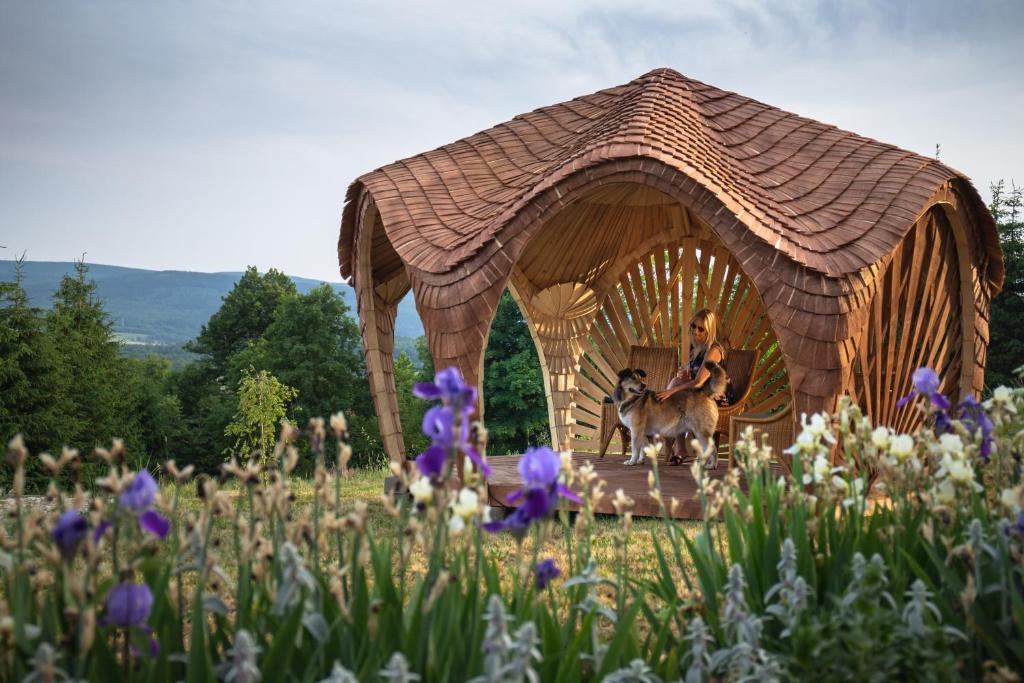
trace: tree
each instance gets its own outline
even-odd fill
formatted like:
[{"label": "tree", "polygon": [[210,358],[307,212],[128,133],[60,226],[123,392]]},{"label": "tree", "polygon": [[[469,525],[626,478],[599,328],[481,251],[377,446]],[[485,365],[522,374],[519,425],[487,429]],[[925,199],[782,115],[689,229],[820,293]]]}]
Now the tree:
[{"label": "tree", "polygon": [[527,325],[517,305],[507,290],[502,295],[491,329],[485,356],[484,394],[486,423],[489,435],[489,452],[496,454],[505,453],[523,453],[528,446],[550,441],[547,408],[539,360]]},{"label": "tree", "polygon": [[122,435],[135,442],[139,453],[147,459],[162,462],[177,457],[177,448],[184,434],[184,426],[180,400],[177,395],[170,360],[157,356],[149,356],[142,359],[125,358],[121,360],[125,379],[123,383],[128,402],[129,431]]},{"label": "tree", "polygon": [[248,343],[261,337],[272,322],[277,309],[281,302],[297,296],[297,289],[288,276],[274,269],[261,276],[254,266],[250,266],[228,294],[224,298],[220,308],[202,328],[196,339],[185,345],[186,350],[207,356],[216,372],[221,373],[226,369],[228,358],[244,349]]},{"label": "tree", "polygon": [[991,212],[998,225],[1004,258],[1005,278],[1002,292],[994,298],[991,305],[990,340],[987,357],[986,384],[991,388],[1001,385],[1013,386],[1021,383],[1015,371],[1024,365],[1024,341],[1017,327],[1024,318],[1024,221],[1021,212],[1024,189],[1011,183],[1009,190],[1002,180],[991,185],[992,201]]},{"label": "tree", "polygon": [[394,373],[398,405],[401,423],[401,427],[405,443],[407,457],[413,457],[425,450],[430,445],[429,441],[422,431],[422,422],[425,413],[430,404],[426,401],[412,395],[412,390],[415,384],[422,381],[432,381],[433,373],[428,380],[420,377],[420,373],[414,365],[408,355],[403,352],[394,362]]},{"label": "tree", "polygon": [[225,435],[236,437],[230,453],[244,459],[255,457],[259,463],[267,463],[277,434],[277,427],[286,414],[288,405],[298,394],[295,389],[284,384],[266,370],[244,369],[238,393],[238,408],[234,419],[225,429]]},{"label": "tree", "polygon": [[[49,337],[45,334],[43,313],[38,309],[30,307],[26,293],[22,285],[24,256],[16,261],[14,282],[0,282],[0,438],[5,445],[15,434],[21,433],[30,451],[36,453],[46,450],[54,450],[59,441],[57,422],[55,389],[56,373],[53,350]],[[46,477],[34,460],[27,471],[28,484],[33,488],[41,487]],[[0,487],[6,488],[10,473],[5,467]]]},{"label": "tree", "polygon": [[310,417],[327,417],[341,409],[349,419],[350,435],[357,464],[382,451],[374,408],[368,385],[358,326],[349,314],[348,306],[330,285],[323,284],[304,295],[287,298],[281,302],[272,321],[262,336],[232,358],[228,378],[235,377],[235,369],[246,363],[265,369],[299,392],[292,409],[297,424],[304,426]]},{"label": "tree", "polygon": [[118,344],[111,334],[112,326],[101,303],[95,297],[95,282],[87,280],[88,267],[80,260],[76,265],[76,275],[63,278],[54,297],[54,305],[46,317],[46,334],[53,349],[55,361],[55,408],[59,418],[56,424],[59,440],[49,447],[57,449],[62,443],[78,449],[84,454],[90,454],[96,446],[109,445],[112,438],[124,436],[127,404]]},{"label": "tree", "polygon": [[176,443],[174,457],[181,463],[194,465],[198,470],[210,473],[215,472],[223,461],[222,455],[234,444],[225,433],[225,428],[231,421],[236,411],[238,402],[235,386],[229,387],[223,377],[216,374],[209,360],[205,359],[187,365],[172,374],[169,380],[180,403],[182,413],[183,433]]}]

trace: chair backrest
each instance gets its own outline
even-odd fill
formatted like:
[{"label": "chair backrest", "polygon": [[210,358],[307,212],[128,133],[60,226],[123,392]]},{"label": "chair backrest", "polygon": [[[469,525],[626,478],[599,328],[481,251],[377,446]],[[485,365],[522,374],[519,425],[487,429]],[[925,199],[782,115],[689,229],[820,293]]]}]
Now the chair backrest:
[{"label": "chair backrest", "polygon": [[724,366],[733,388],[737,397],[744,396],[753,378],[756,362],[759,355],[759,349],[734,349],[728,351]]},{"label": "chair backrest", "polygon": [[646,374],[646,383],[651,389],[659,391],[667,387],[670,380],[676,376],[679,366],[678,355],[674,347],[655,347],[631,346],[628,358],[629,368],[642,368]]}]

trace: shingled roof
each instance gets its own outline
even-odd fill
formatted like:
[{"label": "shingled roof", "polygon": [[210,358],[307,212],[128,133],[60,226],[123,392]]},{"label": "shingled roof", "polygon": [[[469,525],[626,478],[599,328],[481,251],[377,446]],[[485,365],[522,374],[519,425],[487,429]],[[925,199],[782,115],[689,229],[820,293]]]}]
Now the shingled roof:
[{"label": "shingled roof", "polygon": [[660,161],[700,183],[734,213],[752,233],[800,265],[829,276],[842,276],[873,264],[897,245],[938,189],[950,183],[973,205],[987,243],[980,249],[990,257],[988,271],[996,288],[1002,286],[1002,259],[994,223],[967,177],[935,160],[805,118],[686,77],[670,69],[656,69],[626,84],[537,110],[445,146],[385,166],[360,177],[349,187],[339,243],[340,271],[344,277],[352,276],[356,202],[364,188],[373,197],[389,240],[406,265],[432,275],[451,272],[496,238],[528,202],[567,174],[610,159],[646,158]]}]

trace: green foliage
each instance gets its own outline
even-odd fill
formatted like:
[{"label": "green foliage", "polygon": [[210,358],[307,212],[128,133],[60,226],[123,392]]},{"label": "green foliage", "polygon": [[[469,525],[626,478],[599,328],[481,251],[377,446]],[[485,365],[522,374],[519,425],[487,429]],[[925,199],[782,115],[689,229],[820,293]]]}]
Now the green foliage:
[{"label": "green foliage", "polygon": [[394,372],[399,410],[402,430],[404,437],[407,457],[413,457],[426,449],[430,444],[429,440],[423,434],[421,430],[422,420],[428,406],[427,402],[412,395],[412,390],[415,384],[421,382],[432,381],[433,375],[428,378],[423,378],[408,356],[403,351],[394,362]]},{"label": "green foliage", "polygon": [[[36,451],[52,449],[59,441],[56,413],[53,398],[57,380],[54,353],[50,337],[46,334],[42,314],[38,309],[30,308],[22,284],[22,261],[18,260],[15,281],[0,283],[0,438],[4,444],[20,432],[28,447]],[[37,465],[30,467],[28,474],[30,483],[34,485],[42,481],[42,470]],[[0,476],[0,489],[6,488],[10,482],[6,472]]]},{"label": "green foliage", "polygon": [[181,401],[176,392],[175,378],[170,360],[157,356],[150,356],[140,359],[122,359],[125,378],[122,389],[126,398],[129,423],[136,431],[135,437],[128,443],[137,445],[135,453],[140,454],[144,462],[160,463],[176,457],[175,451],[180,439],[184,437],[185,426],[183,421]]},{"label": "green foliage", "polygon": [[[750,433],[736,443],[736,466],[726,478],[708,478],[698,461],[693,469],[703,510],[703,530],[692,541],[662,506],[661,528],[650,527],[658,565],[653,579],[631,576],[632,522],[625,514],[616,530],[616,559],[603,567],[592,554],[593,504],[603,487],[589,466],[559,474],[584,500],[573,523],[562,509],[530,526],[516,544],[515,561],[503,562],[484,542],[484,482],[436,482],[404,472],[399,486],[417,495],[390,498],[388,523],[370,526],[365,505],[343,506],[344,470],[326,467],[322,439],[305,446],[316,462],[311,508],[296,508],[291,466],[279,463],[268,481],[237,468],[237,497],[208,481],[197,510],[181,504],[186,476],[177,477],[163,492],[172,529],[163,541],[143,532],[116,496],[101,488],[76,556],[60,558],[50,538],[59,510],[42,521],[41,533],[28,535],[28,511],[18,495],[3,538],[0,612],[11,617],[0,645],[0,679],[22,680],[52,664],[74,679],[145,681],[238,680],[258,670],[265,680],[384,680],[704,681],[727,680],[1010,680],[1024,665],[1024,484],[1015,456],[1024,446],[1024,389],[995,392],[985,408],[993,424],[991,457],[982,457],[983,433],[956,419],[942,434],[929,425],[910,436],[875,427],[846,400],[835,415],[812,415],[794,447],[791,473]],[[111,624],[107,595],[116,583],[145,583],[155,600],[143,624],[128,629]],[[541,550],[564,542],[558,565],[564,576],[539,589],[533,573]],[[23,469],[27,453],[15,443],[7,460]],[[661,502],[659,468],[654,460],[652,495]],[[161,647],[155,656],[136,655],[147,651],[150,631]],[[834,445],[848,458],[845,466],[830,459]],[[93,541],[101,516],[113,526]],[[618,497],[620,511],[633,504]]]},{"label": "green foliage", "polygon": [[434,366],[433,359],[428,346],[427,340],[425,336],[416,337],[415,345],[416,353],[420,363],[420,382],[432,382],[436,373]]},{"label": "green foliage", "polygon": [[223,372],[227,367],[229,357],[244,349],[249,342],[259,339],[270,325],[279,305],[287,299],[297,296],[296,286],[285,274],[273,269],[261,276],[255,267],[249,267],[231,291],[226,295],[220,308],[203,327],[196,339],[185,346],[187,351],[207,356],[216,371]]},{"label": "green foliage", "polygon": [[287,412],[287,407],[299,392],[295,389],[282,383],[274,376],[265,370],[256,371],[251,367],[243,371],[238,390],[238,409],[233,420],[225,429],[225,435],[236,437],[230,453],[243,461],[253,458],[260,463],[267,463],[279,424]]},{"label": "green foliage", "polygon": [[1024,339],[1019,331],[1020,320],[1024,320],[1024,217],[1021,213],[1024,189],[1013,184],[1007,189],[1001,180],[991,185],[992,201],[990,209],[999,229],[1005,267],[1005,279],[1002,292],[994,298],[991,305],[990,340],[987,357],[986,384],[992,388],[1001,385],[1013,385],[1016,381],[1016,370],[1024,365]]},{"label": "green foliage", "polygon": [[[273,270],[262,277],[251,267],[189,348],[203,354],[199,362],[181,369],[177,382],[189,431],[179,450],[179,460],[212,472],[219,464],[221,452],[241,454],[233,443],[224,443],[224,436],[237,409],[237,394],[247,371],[265,371],[298,392],[285,415],[299,427],[305,427],[310,417],[332,414],[344,405],[349,424],[349,435],[357,454],[352,464],[383,460],[376,416],[367,382],[359,331],[344,300],[327,284],[300,295],[285,277]],[[335,456],[329,445],[329,457]]]},{"label": "green foliage", "polygon": [[493,454],[523,453],[529,445],[550,441],[547,408],[539,359],[526,322],[507,289],[502,296],[491,329],[485,354],[484,409],[489,438],[488,451]]}]

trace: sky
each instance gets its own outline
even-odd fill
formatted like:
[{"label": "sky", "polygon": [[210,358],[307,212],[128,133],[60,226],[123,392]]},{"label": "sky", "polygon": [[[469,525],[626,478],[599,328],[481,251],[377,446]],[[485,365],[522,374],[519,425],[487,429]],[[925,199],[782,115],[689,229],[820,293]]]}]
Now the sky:
[{"label": "sky", "polygon": [[527,111],[629,81],[655,67],[669,67],[697,80],[929,156],[935,156],[970,177],[987,200],[993,180],[1024,182],[1024,1],[831,2],[726,0],[643,2],[520,0],[516,2],[280,2],[211,0],[192,2],[0,0],[0,246],[0,260],[25,253],[29,261],[68,261],[85,255],[86,262],[164,270],[239,271],[250,265],[333,282],[339,281],[336,246],[346,187],[360,174],[461,138]]}]

